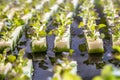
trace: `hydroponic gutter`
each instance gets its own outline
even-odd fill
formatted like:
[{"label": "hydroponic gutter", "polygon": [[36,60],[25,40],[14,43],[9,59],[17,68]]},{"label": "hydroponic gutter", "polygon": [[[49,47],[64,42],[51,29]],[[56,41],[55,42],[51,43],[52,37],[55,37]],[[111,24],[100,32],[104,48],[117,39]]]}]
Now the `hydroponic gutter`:
[{"label": "hydroponic gutter", "polygon": [[[83,10],[81,11],[86,11],[88,12],[86,13],[83,12],[82,15],[83,19],[84,27],[86,26],[88,28],[85,28],[84,33],[86,41],[87,50],[89,54],[99,54],[97,53],[101,54],[104,53],[103,41],[102,40],[100,37],[100,33],[95,29],[99,26],[95,24],[97,23],[96,22],[95,19],[96,21],[98,17],[95,15],[91,14],[91,8],[94,12],[94,6],[90,6],[94,4],[94,0],[90,1],[85,1],[82,7]],[[98,29],[99,31],[99,28]]]},{"label": "hydroponic gutter", "polygon": [[[109,29],[112,31],[110,32],[112,36],[112,48],[114,52],[116,52],[120,53],[120,36],[119,38],[120,31],[119,33],[120,26],[119,28],[120,23],[118,22],[120,22],[120,18],[118,14],[117,9],[115,6],[113,1],[106,0],[107,2],[108,3],[103,5],[104,9],[104,13],[106,14],[106,19],[109,26]],[[107,8],[108,7],[110,8]],[[112,15],[112,16],[111,17],[111,15]],[[115,30],[115,28],[116,28],[116,29]]]},{"label": "hydroponic gutter", "polygon": [[[12,32],[12,34],[11,34],[10,39],[8,41],[4,41],[4,40],[0,41],[0,44],[4,44],[0,46],[0,51],[2,51],[5,48],[9,47],[11,50],[14,50],[15,47],[16,47],[18,41],[19,41],[20,38],[21,38],[22,34],[24,31],[27,25],[28,25],[28,22],[26,21],[26,23],[24,25],[19,26],[17,28],[15,28],[15,30]],[[30,17],[26,17],[26,18],[24,18],[25,20],[24,21],[26,20],[26,18],[30,18]],[[28,19],[27,19],[28,20]],[[4,27],[4,26],[3,27]]]},{"label": "hydroponic gutter", "polygon": [[[46,36],[43,36],[42,38],[41,36],[39,40],[32,40],[32,51],[33,53],[38,52],[46,52],[47,49]],[[57,0],[56,4],[54,4],[50,9],[52,10],[49,12],[45,13],[44,17],[42,21],[43,22],[48,22],[53,15],[54,14],[56,13],[60,6],[58,6],[64,2],[64,0],[62,1]],[[46,23],[42,25],[46,25],[44,26],[41,26],[40,28],[42,31],[44,27],[46,26],[47,23]],[[43,8],[42,7],[41,5],[39,10]],[[42,3],[42,5],[46,4],[44,3],[46,2]]]},{"label": "hydroponic gutter", "polygon": [[[31,46],[32,51],[33,53],[38,52],[45,52],[47,50],[46,41],[46,37],[40,37],[40,39],[38,40],[36,39],[32,39]],[[48,0],[43,1],[40,5],[35,6],[37,7],[36,9],[40,11],[44,6],[45,3],[50,1]],[[39,6],[40,7],[38,7],[38,6]],[[33,27],[34,27],[34,26],[33,25]]]},{"label": "hydroponic gutter", "polygon": [[[68,25],[66,26],[66,30],[62,36],[61,38],[58,34],[55,38],[54,45],[54,51],[57,52],[64,52],[62,51],[66,52],[69,52],[71,48],[70,46],[71,44],[71,37],[70,30],[71,32],[71,27],[72,26]],[[74,10],[73,11],[68,13],[66,17],[67,18],[71,18],[72,20],[74,16],[77,16],[75,15],[77,10],[77,9],[79,1],[80,0],[73,0],[71,3],[73,4]]]}]

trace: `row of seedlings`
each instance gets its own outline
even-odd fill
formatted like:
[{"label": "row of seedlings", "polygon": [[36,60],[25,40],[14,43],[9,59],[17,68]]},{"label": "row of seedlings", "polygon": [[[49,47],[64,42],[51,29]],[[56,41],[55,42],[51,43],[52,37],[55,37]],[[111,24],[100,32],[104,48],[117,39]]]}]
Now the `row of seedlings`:
[{"label": "row of seedlings", "polygon": [[[29,20],[29,24],[27,25],[29,25],[27,29],[28,29],[27,32],[27,33],[29,36],[31,40],[31,47],[32,53],[43,52],[45,52],[47,49],[46,37],[47,33],[46,32],[46,26],[48,21],[49,23],[49,20],[53,14],[54,11],[55,13],[58,7],[59,6],[53,4],[56,2],[56,0],[52,0],[54,1],[52,2],[49,0],[43,0],[45,1],[40,1],[40,2],[39,4],[35,6],[35,10],[33,11],[31,19]],[[36,60],[35,55],[36,54],[32,54],[33,56],[33,60]],[[57,1],[60,5],[62,3]],[[45,16],[42,16],[43,15]]]},{"label": "row of seedlings", "polygon": [[[1,1],[0,11],[2,12],[1,16],[2,15],[6,16],[2,13],[4,12],[5,13],[10,10],[10,9],[14,7],[18,7],[18,5],[14,5],[14,2],[12,1],[8,2],[10,1]],[[6,5],[6,3],[7,3],[7,4]]]},{"label": "row of seedlings", "polygon": [[53,18],[54,22],[52,23],[57,25],[57,28],[53,30],[52,29],[53,34],[55,34],[54,49],[55,52],[62,52],[63,51],[68,52],[70,50],[71,38],[70,34],[71,26],[70,26],[73,20],[73,18],[76,14],[76,12],[79,2],[78,0],[75,0],[71,1],[66,1],[63,8],[59,10],[57,14],[55,14],[55,18]]},{"label": "row of seedlings", "polygon": [[[46,40],[46,36],[47,34],[45,30],[46,30],[46,26],[47,26],[51,19],[52,17],[53,24],[57,24],[58,28],[58,29],[51,30],[48,34],[48,35],[50,34],[54,34],[55,32],[56,37],[54,43],[54,50],[57,52],[65,51],[69,51],[70,49],[70,24],[73,22],[71,21],[74,15],[75,15],[76,9],[78,5],[78,2],[80,1],[76,0],[78,1],[73,0],[72,2],[68,1],[58,1],[58,0],[55,3],[55,0],[53,4],[55,4],[49,9],[51,9],[50,11],[48,10],[44,7],[44,11],[43,9],[41,14],[40,12],[41,15],[37,15],[38,19],[39,18],[37,22],[33,20],[31,23],[32,23],[32,26],[35,31],[33,32],[36,32],[34,36],[32,38],[33,42],[32,40],[32,52],[45,52],[47,49]],[[42,18],[42,19],[41,21],[41,16],[44,12],[45,9],[46,12]],[[63,3],[64,9],[60,6],[62,6]],[[72,4],[72,9],[70,9],[70,7]],[[45,4],[49,4],[51,3],[47,3]],[[67,5],[67,6],[64,5],[68,4]],[[57,14],[54,13],[58,12],[57,13]],[[41,27],[38,27],[39,26]]]},{"label": "row of seedlings", "polygon": [[36,7],[36,8],[38,11],[37,10],[34,14],[33,12],[34,16],[32,16],[32,18],[30,20],[30,29],[28,30],[31,30],[32,34],[31,39],[32,37],[31,45],[31,49],[33,53],[41,51],[39,52],[43,52],[47,50],[46,43],[46,33],[44,29],[45,29],[45,25],[42,25],[41,20],[42,20],[42,16],[45,12],[46,11],[48,11],[48,8],[45,10],[46,4],[47,6],[50,2],[49,1],[51,0],[44,0],[46,1],[42,1],[39,6],[38,4]]},{"label": "row of seedlings", "polygon": [[[16,10],[14,7],[16,7],[16,6],[12,6],[14,5],[13,2],[10,3],[5,6],[4,5],[3,3],[0,10],[0,18],[1,16],[0,21],[0,31],[1,31],[4,25],[5,18],[12,18],[10,16],[14,17],[13,16],[14,11],[15,12],[14,10]],[[17,7],[17,11],[18,9],[18,5]],[[10,14],[12,13],[12,15]],[[4,7],[3,8],[3,6],[4,6]],[[13,11],[13,12],[12,12],[12,11]]]},{"label": "row of seedlings", "polygon": [[53,68],[53,73],[54,71],[53,77],[49,77],[48,80],[82,80],[82,79],[77,73],[77,62],[73,60],[70,58],[70,54],[68,52],[67,54],[63,54],[63,58],[56,61],[58,62],[56,64]]},{"label": "row of seedlings", "polygon": [[37,58],[36,58],[34,53],[41,52],[42,51],[43,52],[47,50],[46,43],[46,39],[45,35],[46,37],[45,29],[44,31],[41,27],[41,23],[42,15],[43,15],[45,10],[44,7],[49,4],[49,0],[45,0],[43,1],[39,1],[39,5],[38,3],[35,7],[35,10],[32,14],[32,16],[30,20],[29,21],[29,27],[27,29],[27,34],[31,40],[30,44],[30,48],[31,48],[33,55],[32,53],[33,57],[33,60],[37,60]]},{"label": "row of seedlings", "polygon": [[1,55],[0,53],[0,80],[32,80],[31,75],[32,77],[32,68],[29,69],[31,70],[28,70],[31,65],[32,67],[32,64],[29,64],[30,62],[31,61],[26,58],[23,58],[23,56],[25,52],[24,51],[26,50],[23,49],[21,50],[20,50],[17,57],[11,54],[9,56],[6,51],[5,49]]},{"label": "row of seedlings", "polygon": [[[22,19],[27,23],[27,26],[25,26],[26,29],[28,29],[30,26],[29,25],[32,23],[30,21],[33,18],[33,16],[35,16],[36,13],[37,13],[37,11],[39,11],[40,9],[42,9],[42,6],[41,3],[44,4],[44,3],[47,3],[49,0],[42,1],[41,2],[38,0],[38,1],[36,1],[36,2],[34,1],[34,3],[30,3],[33,7],[29,7],[28,10],[25,10],[26,12],[25,13],[26,13],[26,15],[22,16]],[[27,74],[27,76],[29,76],[30,77],[30,80],[32,80],[32,69],[33,69],[33,66],[32,66],[32,60],[30,59],[28,60],[28,62],[27,62],[27,66],[23,67],[24,71],[25,74]],[[40,19],[39,16],[36,16],[37,17]],[[29,4],[26,5],[29,6]],[[39,13],[37,14],[38,15]],[[36,21],[35,22],[36,23]],[[39,4],[38,3],[39,3]],[[35,8],[34,8],[35,7]],[[35,18],[34,18],[35,19]]]},{"label": "row of seedlings", "polygon": [[[31,9],[33,8],[31,7],[27,7],[30,5],[26,4],[25,5],[24,9],[23,10],[22,8],[23,12],[19,11],[15,12],[15,14],[14,14],[12,19],[10,20],[9,19],[9,23],[11,21],[13,21],[11,24],[13,23],[13,25],[9,25],[9,27],[13,27],[11,29],[15,31],[10,33],[12,33],[12,39],[9,40],[10,43],[6,46],[11,46],[9,45],[11,42],[12,41],[13,42],[12,45],[13,43],[12,50],[14,45],[14,48],[17,43],[22,34],[22,33],[25,29],[28,23],[29,18],[33,17],[32,16],[32,9],[31,12],[29,13],[30,8]],[[22,66],[23,72],[23,74],[26,74],[26,77],[27,75],[30,79],[27,80],[32,80],[32,60],[28,60],[25,66],[23,68]],[[9,31],[8,33],[10,34]],[[5,36],[4,34],[3,37]],[[20,55],[19,53],[18,55]]]},{"label": "row of seedlings", "polygon": [[109,1],[108,0],[101,2],[103,3],[104,11],[107,23],[108,23],[109,27],[108,27],[112,36],[112,47],[115,52],[120,52],[120,16],[118,15],[119,11],[119,8],[115,5],[113,1]]},{"label": "row of seedlings", "polygon": [[[46,3],[46,1],[42,3],[41,8],[42,6],[41,10],[36,13],[36,17],[34,16],[31,22],[32,26],[33,29],[35,33],[34,32],[34,36],[32,36],[32,50],[33,54],[35,52],[46,52],[47,48],[46,38],[47,32],[46,34],[46,29],[48,26],[46,25],[48,25],[50,20],[53,15],[54,14],[55,14],[62,3],[64,3],[64,0],[60,2],[59,0],[56,0],[52,3],[49,2],[51,1],[47,1]],[[49,8],[44,6],[49,5]],[[42,16],[43,15],[45,16]]]},{"label": "row of seedlings", "polygon": [[[13,14],[10,14],[6,13],[6,17],[0,21],[3,21],[3,25],[1,26],[1,30],[0,34],[1,36],[0,40],[1,48],[0,46],[1,52],[4,48],[9,47],[10,47],[11,50],[13,50],[17,44],[17,43],[19,40],[22,34],[22,33],[24,30],[27,23],[26,24],[24,19],[21,19],[27,14],[20,14],[21,9],[24,13],[25,8],[26,7],[22,5],[22,6],[21,5],[19,9],[19,7],[15,8],[14,7],[9,10],[11,11],[6,11]],[[12,11],[17,11],[13,13],[12,12]],[[3,13],[5,14],[4,11]],[[20,8],[22,7],[22,9]]]},{"label": "row of seedlings", "polygon": [[80,7],[81,13],[80,11],[79,16],[83,18],[83,20],[84,21],[80,22],[79,27],[83,27],[85,29],[84,32],[85,38],[86,40],[87,50],[89,54],[98,53],[104,53],[103,41],[102,40],[100,37],[99,29],[103,27],[105,27],[105,25],[103,24],[96,25],[98,24],[96,24],[96,20],[99,19],[98,15],[95,11],[94,6],[95,8],[94,4],[94,0],[88,1],[90,0],[85,0],[81,6]]},{"label": "row of seedlings", "polygon": [[[55,70],[55,74],[54,72],[53,78],[49,78],[48,80],[82,80],[82,78],[77,75],[71,73],[72,70],[70,70],[74,67],[72,67],[68,64],[69,62],[67,64],[64,62],[63,64],[63,61],[61,65],[56,65]],[[110,79],[115,80],[119,80],[120,78],[120,74],[119,76],[120,70],[120,68],[118,68],[112,65],[107,65],[103,67],[103,70],[102,70],[100,75],[99,76],[95,76],[92,80],[106,80]],[[62,68],[65,66],[68,66],[66,68]]]},{"label": "row of seedlings", "polygon": [[[69,51],[70,49],[70,38],[71,40],[70,31],[70,25],[72,22],[73,16],[75,16],[76,9],[78,5],[78,0],[76,0],[76,4],[73,5],[74,2],[75,4],[75,0],[73,0],[73,3],[69,1],[64,1],[66,2],[62,5],[64,6],[60,8],[57,12],[52,19],[53,21],[53,25],[58,26],[54,29],[52,30],[47,34],[53,34],[55,35],[54,46],[54,51],[56,52]],[[56,65],[55,66],[53,72],[54,70],[54,74],[53,77],[48,79],[49,80],[53,80],[57,79],[59,80],[66,79],[64,80],[68,79],[72,79],[81,80],[81,79],[77,74],[77,62],[69,59],[68,57],[70,56],[70,53],[66,54],[64,54],[64,56],[63,60],[58,60],[58,64]],[[67,76],[73,76],[71,77],[67,78],[69,77]],[[66,65],[66,69],[65,67]]]},{"label": "row of seedlings", "polygon": [[[22,35],[22,33],[27,25],[28,24],[28,20],[32,15],[32,10],[31,11],[29,14],[30,9],[32,9],[32,8],[32,4],[30,8],[29,5],[33,3],[23,3],[21,6],[21,3],[17,2],[20,4],[15,3],[13,4],[11,3],[10,5],[6,6],[1,13],[1,14],[5,14],[1,16],[5,17],[1,20],[0,25],[1,23],[0,28],[1,33],[0,33],[2,38],[1,39],[1,43],[0,41],[1,47],[1,51],[6,47],[11,47],[11,50],[13,50],[17,44],[17,43],[19,39]],[[8,37],[9,36],[11,37]],[[3,45],[4,44],[6,45]]]},{"label": "row of seedlings", "polygon": [[[41,4],[41,2],[38,0],[38,1],[36,1],[36,2],[34,1],[34,3],[30,3],[33,7],[29,7],[28,10],[25,10],[26,12],[25,11],[26,15],[22,16],[22,18],[27,23],[27,26],[25,26],[26,29],[28,29],[30,24],[31,24],[30,21],[33,18],[33,16],[35,16],[36,12],[39,11],[40,9],[42,9],[42,5],[40,5]],[[32,69],[33,69],[32,60],[30,59],[28,60],[28,62],[27,62],[27,66],[23,67],[24,70],[23,72],[28,75],[27,76],[29,76],[30,77],[30,80],[32,80]],[[42,1],[42,4],[44,4],[45,2],[48,2],[49,0]],[[29,6],[29,4],[26,5]],[[37,17],[40,18],[37,16]],[[34,8],[34,7],[36,7]],[[38,4],[39,3],[39,4]]]},{"label": "row of seedlings", "polygon": [[[11,50],[13,50],[14,47],[15,49],[15,47],[17,43],[17,42],[21,36],[21,34],[27,26],[28,22],[28,20],[32,17],[32,13],[34,12],[33,6],[36,4],[30,3],[25,3],[21,5],[18,1],[19,4],[14,4],[18,6],[15,8],[14,7],[11,9],[10,10],[10,14],[8,14],[8,12],[7,13],[8,15],[6,16],[8,17],[7,22],[4,22],[8,25],[7,26],[11,28],[11,25],[12,26],[13,26],[15,27],[12,27],[14,30],[15,28],[14,32],[10,32],[12,33],[12,38],[11,36],[12,39],[7,42],[10,43],[11,43]],[[1,29],[4,28],[3,25]],[[19,26],[16,28],[15,26]],[[10,44],[6,45],[9,46]],[[28,6],[31,5],[31,7]]]},{"label": "row of seedlings", "polygon": [[[67,16],[67,12],[62,11],[63,8],[61,8],[57,13],[56,15],[55,13],[55,16],[53,20],[54,21],[53,24],[57,24],[56,27],[57,28],[51,31],[55,33],[52,34],[55,34],[54,46],[54,50],[55,52],[68,51],[70,48],[70,26],[66,26],[68,25],[64,23],[66,22],[67,24],[68,19],[69,18],[65,16]],[[63,6],[65,9],[66,2],[65,2]]]}]

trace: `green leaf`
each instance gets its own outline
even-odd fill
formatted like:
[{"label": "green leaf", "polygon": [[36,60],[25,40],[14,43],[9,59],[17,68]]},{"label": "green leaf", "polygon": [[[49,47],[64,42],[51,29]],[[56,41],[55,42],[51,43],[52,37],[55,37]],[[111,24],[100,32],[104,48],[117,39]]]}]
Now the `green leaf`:
[{"label": "green leaf", "polygon": [[55,77],[53,78],[51,79],[53,80],[60,80],[56,77]]},{"label": "green leaf", "polygon": [[42,30],[43,31],[39,31],[39,35],[42,37],[46,36],[46,32]]},{"label": "green leaf", "polygon": [[74,52],[74,50],[72,49],[69,50],[70,55],[71,57]]},{"label": "green leaf", "polygon": [[54,4],[56,0],[51,0],[50,3],[50,5],[53,5]]},{"label": "green leaf", "polygon": [[91,30],[94,31],[95,30],[95,26],[91,26]]},{"label": "green leaf", "polygon": [[23,10],[24,14],[26,14],[30,12],[30,9],[25,9]]},{"label": "green leaf", "polygon": [[0,14],[0,18],[5,19],[3,18],[7,18],[7,16],[2,14],[1,16]]},{"label": "green leaf", "polygon": [[98,76],[97,76],[92,79],[94,80],[104,80],[102,77]]},{"label": "green leaf", "polygon": [[0,74],[0,80],[4,80],[6,76],[4,74]]},{"label": "green leaf", "polygon": [[23,57],[23,56],[25,53],[25,49],[21,49],[18,54],[18,57]]},{"label": "green leaf", "polygon": [[47,35],[52,35],[53,33],[53,31],[51,31],[47,33],[49,34]]},{"label": "green leaf", "polygon": [[1,53],[0,55],[0,61],[1,61],[3,56],[2,55]]},{"label": "green leaf", "polygon": [[119,60],[120,60],[120,55],[116,55],[115,58]]},{"label": "green leaf", "polygon": [[105,34],[103,33],[101,33],[100,36],[101,39],[105,38]]},{"label": "green leaf", "polygon": [[102,71],[102,75],[105,76],[111,74],[112,70],[112,66],[111,65],[107,65],[107,67],[106,65]]},{"label": "green leaf", "polygon": [[98,29],[101,29],[102,28],[107,26],[104,24],[99,24],[98,27]]},{"label": "green leaf", "polygon": [[10,56],[7,56],[7,60],[11,62],[14,62],[16,60],[16,56],[12,55],[8,55]]},{"label": "green leaf", "polygon": [[118,46],[113,46],[111,47],[115,50],[114,51],[120,52],[120,47]]},{"label": "green leaf", "polygon": [[76,67],[78,65],[75,63],[71,63],[70,66],[72,67]]},{"label": "green leaf", "polygon": [[72,22],[69,18],[66,22],[66,25],[70,25]]},{"label": "green leaf", "polygon": [[80,22],[78,26],[78,28],[80,28],[84,26],[84,22]]},{"label": "green leaf", "polygon": [[65,72],[63,75],[63,80],[81,80],[81,79],[78,75],[69,73],[70,72]]}]

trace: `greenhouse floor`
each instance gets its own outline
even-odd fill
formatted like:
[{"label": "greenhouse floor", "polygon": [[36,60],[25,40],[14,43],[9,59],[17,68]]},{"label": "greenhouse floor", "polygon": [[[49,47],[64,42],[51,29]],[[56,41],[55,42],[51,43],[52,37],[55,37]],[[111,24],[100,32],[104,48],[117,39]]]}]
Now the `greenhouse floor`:
[{"label": "greenhouse floor", "polygon": [[[82,80],[90,80],[95,76],[100,74],[102,67],[106,64],[111,63],[115,65],[116,66],[120,66],[120,62],[116,62],[112,57],[112,52],[111,43],[109,39],[104,39],[104,44],[105,54],[104,52],[103,56],[89,56],[87,52],[87,50],[86,50],[82,52],[79,49],[79,45],[84,44],[85,44],[85,39],[83,35],[82,29],[78,28],[77,29],[78,21],[73,21],[75,22],[71,25],[72,29],[71,36],[72,34],[71,39],[71,48],[75,51],[72,57],[73,60],[77,61],[78,66],[77,67],[77,71],[78,69],[77,73],[84,79]],[[32,79],[35,80],[47,80],[48,77],[52,77],[53,73],[52,72],[52,68],[57,59],[60,59],[62,57],[61,53],[55,53],[52,51],[54,38],[56,38],[52,35],[53,36],[48,36],[47,39],[48,44],[48,48],[47,52],[39,53],[35,53],[34,56],[31,56],[30,44],[30,40],[25,37],[25,35],[24,34],[20,41],[21,44],[18,46],[18,50],[20,48],[26,48],[26,56],[29,58],[33,58],[33,64],[34,70]]]}]

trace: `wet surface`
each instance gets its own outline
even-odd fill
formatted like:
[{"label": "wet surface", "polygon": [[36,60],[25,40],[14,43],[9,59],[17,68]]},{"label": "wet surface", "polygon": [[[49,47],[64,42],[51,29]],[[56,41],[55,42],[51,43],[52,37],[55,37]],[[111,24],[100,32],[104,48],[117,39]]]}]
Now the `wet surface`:
[{"label": "wet surface", "polygon": [[[102,68],[105,64],[112,63],[116,66],[120,66],[120,62],[116,60],[113,59],[113,54],[110,52],[112,52],[111,43],[110,39],[104,39],[104,44],[105,54],[104,52],[103,56],[92,56],[88,55],[87,50],[88,49],[83,50],[83,51],[79,49],[79,45],[85,45],[85,41],[86,42],[83,34],[83,30],[81,28],[77,28],[77,27],[79,23],[78,19],[76,19],[71,26],[71,49],[75,50],[74,51],[74,53],[71,58],[76,61],[77,61],[78,67],[77,65],[78,72],[77,70],[78,75],[80,75],[83,79],[84,80],[90,80],[95,76],[100,74]],[[18,46],[15,51],[16,54],[18,52],[16,51],[22,48],[26,48],[26,52],[25,56],[26,56],[33,59],[33,64],[34,70],[32,79],[35,80],[47,80],[48,78],[53,76],[52,68],[53,69],[55,64],[57,61],[57,60],[62,58],[62,53],[54,53],[53,51],[55,35],[47,36],[47,42],[48,50],[46,52],[42,53],[31,53],[30,42],[32,41],[24,35],[26,34],[24,32],[23,35],[21,39],[18,44]]]},{"label": "wet surface", "polygon": [[[97,57],[90,57],[87,52],[88,51],[81,52],[79,49],[79,45],[81,44],[85,44],[85,37],[84,39],[82,29],[77,28],[78,24],[78,21],[74,21],[74,22],[71,26],[71,48],[74,49],[75,52],[74,53],[72,57],[73,60],[77,61],[78,66],[77,69],[78,67],[78,72],[77,72],[81,77],[82,75],[83,80],[90,80],[95,76],[100,74],[101,68],[104,64],[105,62],[103,61],[107,61],[109,57],[109,56],[107,57],[108,54],[106,53],[110,52],[112,52],[107,50],[111,50],[109,48],[109,42],[108,45],[106,41],[107,46],[105,46],[106,50],[105,55],[104,53],[104,57],[100,57],[102,56],[95,58]],[[54,74],[50,71],[52,67],[53,66],[55,66],[51,64],[51,60],[49,58],[45,58],[42,60],[38,61],[34,61],[34,66],[35,72],[34,70],[33,80],[47,80],[47,78],[52,76]],[[48,54],[49,54],[48,56],[56,54],[51,51],[53,47],[54,36],[49,36],[48,38],[47,36],[48,43],[48,47],[49,45],[48,50],[49,51]],[[43,63],[41,67],[40,64],[41,63],[42,63],[43,60]],[[101,64],[102,64],[102,66],[98,66]],[[55,58],[57,58],[56,55]],[[61,54],[63,53],[58,53]],[[40,52],[39,54],[41,54]]]}]

